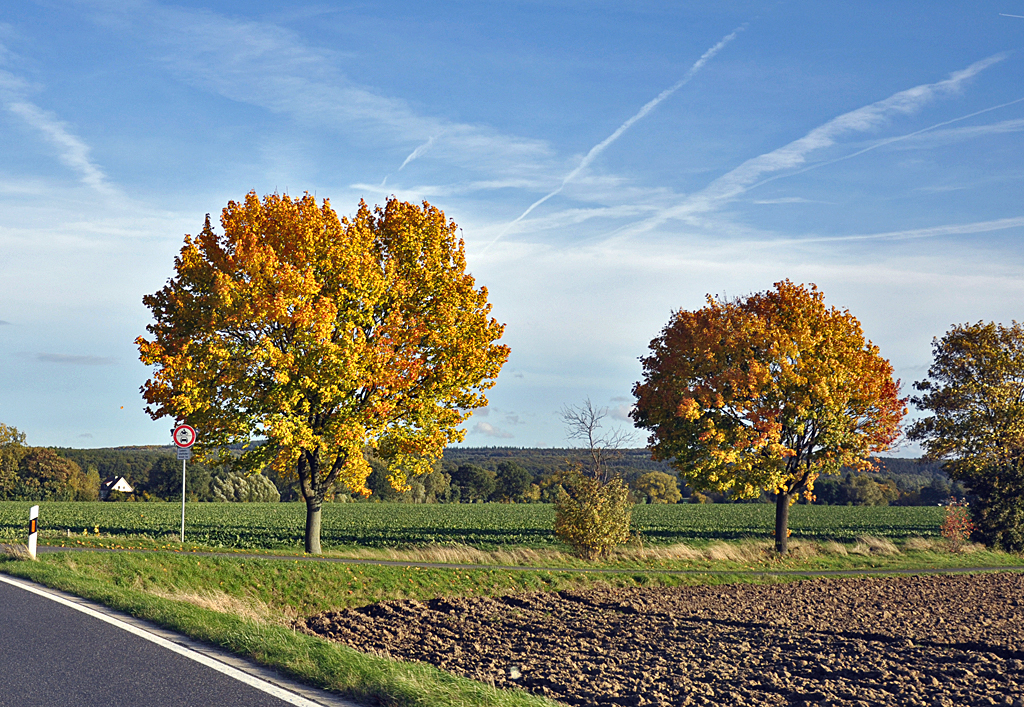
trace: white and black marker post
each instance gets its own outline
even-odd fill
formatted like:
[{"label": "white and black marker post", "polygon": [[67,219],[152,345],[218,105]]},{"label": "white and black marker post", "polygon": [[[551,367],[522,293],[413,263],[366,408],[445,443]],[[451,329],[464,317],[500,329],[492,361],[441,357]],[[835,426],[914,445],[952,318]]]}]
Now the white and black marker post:
[{"label": "white and black marker post", "polygon": [[179,424],[174,429],[172,433],[173,442],[177,448],[177,458],[183,461],[182,482],[182,504],[181,527],[181,542],[184,543],[185,514],[185,494],[186,472],[186,462],[191,456],[191,447],[195,443],[197,435],[196,430],[188,424]]},{"label": "white and black marker post", "polygon": [[34,504],[30,509],[28,544],[28,548],[30,555],[33,560],[37,558],[38,513],[39,515],[39,506]]}]

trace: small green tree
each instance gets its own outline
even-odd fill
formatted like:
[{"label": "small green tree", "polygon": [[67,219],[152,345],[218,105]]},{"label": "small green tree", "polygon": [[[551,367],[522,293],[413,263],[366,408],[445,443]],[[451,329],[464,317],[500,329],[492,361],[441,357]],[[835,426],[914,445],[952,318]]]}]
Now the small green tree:
[{"label": "small green tree", "polygon": [[676,477],[660,471],[653,471],[642,475],[636,482],[636,490],[646,496],[651,504],[674,504],[679,502],[682,497]]},{"label": "small green tree", "polygon": [[458,485],[460,492],[460,500],[464,502],[485,501],[494,493],[496,487],[495,474],[476,465],[470,464],[464,464],[459,466],[451,476],[452,485]]},{"label": "small green tree", "polygon": [[79,500],[90,501],[95,501],[99,500],[99,492],[101,481],[98,470],[94,465],[90,465],[85,476],[84,488],[80,492]]},{"label": "small green tree", "polygon": [[371,470],[365,482],[365,486],[370,492],[370,500],[383,502],[398,501],[402,495],[402,491],[396,488],[391,482],[387,465],[383,460],[371,455],[368,460]]},{"label": "small green tree", "polygon": [[583,559],[594,560],[606,555],[610,548],[629,541],[632,505],[628,488],[621,478],[616,477],[605,483],[584,475],[576,467],[563,477],[561,489],[555,504],[555,534]]},{"label": "small green tree", "polygon": [[549,486],[556,489],[554,531],[559,538],[571,547],[576,554],[585,559],[596,559],[605,555],[611,547],[626,542],[629,538],[633,504],[628,487],[621,477],[613,475],[608,466],[609,461],[620,456],[622,446],[633,437],[624,430],[602,431],[602,420],[607,416],[607,408],[596,409],[588,398],[582,406],[564,406],[562,416],[569,438],[584,440],[587,446],[559,477],[557,486]]},{"label": "small green tree", "polygon": [[66,487],[61,494],[69,500],[82,501],[94,501],[99,499],[99,476],[94,467],[90,467],[90,472],[95,472],[95,485],[92,484],[89,474],[83,472],[77,464],[71,460],[67,460],[75,463],[75,467],[65,480]]},{"label": "small green tree", "polygon": [[499,463],[497,468],[496,479],[495,497],[501,502],[522,502],[525,495],[529,492],[532,480],[530,473],[518,463],[511,461]]},{"label": "small green tree", "polygon": [[1014,322],[1008,327],[994,322],[956,325],[940,340],[933,340],[933,361],[926,379],[913,385],[921,394],[912,399],[915,406],[931,414],[914,423],[909,432],[910,439],[921,441],[928,459],[943,462],[943,467],[950,477],[966,483],[973,495],[971,507],[976,538],[990,545],[1017,552],[1024,550],[1024,325]]},{"label": "small green tree", "polygon": [[0,423],[0,498],[13,498],[16,490],[19,464],[29,450],[25,445],[26,438],[24,433],[19,432],[16,428]]},{"label": "small green tree", "polygon": [[445,473],[439,469],[435,470],[423,478],[423,482],[427,503],[432,503],[450,500],[449,499],[451,484],[451,478],[449,474]]}]

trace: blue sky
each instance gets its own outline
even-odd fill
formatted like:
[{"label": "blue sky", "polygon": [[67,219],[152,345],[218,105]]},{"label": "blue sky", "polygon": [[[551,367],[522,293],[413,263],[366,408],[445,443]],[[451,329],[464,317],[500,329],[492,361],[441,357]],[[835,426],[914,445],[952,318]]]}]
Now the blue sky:
[{"label": "blue sky", "polygon": [[767,289],[780,279],[818,283],[829,304],[850,309],[895,367],[906,391],[927,372],[931,341],[954,323],[1020,319],[1024,279],[1024,0],[918,3],[758,2],[557,2],[335,3],[80,1],[5,3],[0,30],[0,420],[26,432],[32,444],[83,447],[168,443],[170,423],[146,417],[138,389],[148,375],[132,343],[150,319],[140,300],[167,280],[184,235],[250,190],[326,196],[342,215],[390,196],[436,204],[462,227],[471,271],[486,286],[513,352],[484,410],[468,421],[466,445],[565,446],[558,409],[590,399],[623,425],[642,356],[674,310],[700,308],[707,293],[734,296]]}]

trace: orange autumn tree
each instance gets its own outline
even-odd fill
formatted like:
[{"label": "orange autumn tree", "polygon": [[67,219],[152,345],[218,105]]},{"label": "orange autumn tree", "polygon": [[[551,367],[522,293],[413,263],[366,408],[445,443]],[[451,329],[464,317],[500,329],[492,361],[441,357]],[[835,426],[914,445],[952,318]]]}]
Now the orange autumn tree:
[{"label": "orange autumn tree", "polygon": [[228,459],[228,444],[246,445],[235,466],[254,473],[268,464],[297,478],[306,506],[305,550],[319,554],[321,506],[337,482],[364,495],[370,469],[364,453],[370,449],[388,463],[390,483],[404,489],[407,478],[429,470],[448,443],[463,439],[458,425],[487,401],[483,391],[491,387],[510,351],[498,342],[504,327],[491,317],[486,291],[466,271],[464,244],[442,211],[424,202],[422,207],[392,199],[372,210],[362,203],[353,219],[339,219],[327,200],[320,205],[308,194],[298,199],[273,194],[260,199],[251,191],[240,204],[231,200],[220,216],[224,234],[215,233],[208,216],[199,236],[188,236],[175,264],[175,275],[161,291],[143,298],[155,321],[146,328],[152,338],[137,338],[142,361],[156,370],[142,388],[149,415],[189,421],[199,432],[198,452],[205,458]]},{"label": "orange autumn tree", "polygon": [[725,492],[735,498],[756,498],[764,490],[776,496],[775,548],[779,554],[787,553],[789,507],[800,493],[811,495],[815,479],[821,474],[836,473],[844,466],[864,471],[872,466],[868,455],[888,449],[899,435],[901,421],[906,412],[906,398],[899,398],[899,382],[894,380],[892,366],[864,336],[859,321],[847,311],[825,306],[823,294],[812,284],[809,288],[786,281],[775,284],[776,289],[727,302],[708,296],[706,308],[695,311],[677,311],[659,336],[650,343],[651,354],[641,359],[645,378],[633,388],[637,403],[632,415],[637,425],[651,431],[650,442],[654,459],[669,461],[693,489]]}]

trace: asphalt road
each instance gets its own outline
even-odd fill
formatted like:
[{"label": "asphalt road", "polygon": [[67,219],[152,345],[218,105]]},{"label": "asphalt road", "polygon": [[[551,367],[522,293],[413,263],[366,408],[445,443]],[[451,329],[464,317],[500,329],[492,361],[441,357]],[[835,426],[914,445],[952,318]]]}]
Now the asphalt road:
[{"label": "asphalt road", "polygon": [[18,587],[0,581],[0,706],[90,707],[94,706],[171,707],[216,705],[220,707],[281,707],[289,703],[109,623]]}]

